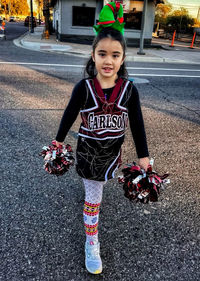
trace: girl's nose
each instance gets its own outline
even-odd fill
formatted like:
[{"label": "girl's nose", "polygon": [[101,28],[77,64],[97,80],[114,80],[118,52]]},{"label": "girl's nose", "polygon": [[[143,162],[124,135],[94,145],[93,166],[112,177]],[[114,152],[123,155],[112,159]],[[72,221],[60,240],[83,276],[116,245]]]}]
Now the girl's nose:
[{"label": "girl's nose", "polygon": [[106,56],[105,61],[106,64],[112,64],[112,58],[110,56]]}]

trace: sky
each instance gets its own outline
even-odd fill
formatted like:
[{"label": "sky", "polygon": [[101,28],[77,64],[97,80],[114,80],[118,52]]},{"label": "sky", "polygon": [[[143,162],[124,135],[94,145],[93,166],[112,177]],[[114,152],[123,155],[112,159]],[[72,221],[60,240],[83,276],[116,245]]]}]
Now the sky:
[{"label": "sky", "polygon": [[175,9],[179,9],[181,7],[185,7],[188,11],[190,15],[196,18],[197,17],[198,9],[199,7],[200,9],[200,0],[166,0],[173,5]]}]

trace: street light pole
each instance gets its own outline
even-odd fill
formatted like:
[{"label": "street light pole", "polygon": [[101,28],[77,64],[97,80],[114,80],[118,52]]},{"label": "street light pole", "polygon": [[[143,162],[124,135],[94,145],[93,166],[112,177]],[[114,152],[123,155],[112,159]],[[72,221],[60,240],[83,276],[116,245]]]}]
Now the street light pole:
[{"label": "street light pole", "polygon": [[144,47],[144,33],[145,21],[146,17],[147,5],[147,0],[144,0],[142,16],[141,28],[140,39],[140,48],[138,52],[136,53],[140,55],[145,55],[145,53],[143,49]]},{"label": "street light pole", "polygon": [[31,27],[31,31],[29,32],[34,33],[33,19],[33,5],[32,0],[30,0],[30,7],[31,15],[30,19]]}]

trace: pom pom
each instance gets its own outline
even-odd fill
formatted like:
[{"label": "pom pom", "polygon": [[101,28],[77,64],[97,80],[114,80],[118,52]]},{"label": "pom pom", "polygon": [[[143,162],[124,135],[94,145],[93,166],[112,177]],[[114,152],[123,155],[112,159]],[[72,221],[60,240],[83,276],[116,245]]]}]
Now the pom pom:
[{"label": "pom pom", "polygon": [[150,202],[148,201],[154,202],[158,201],[159,193],[160,195],[160,190],[164,188],[167,183],[171,183],[169,179],[165,179],[169,176],[169,174],[165,174],[161,176],[153,170],[153,158],[150,162],[151,164],[148,168],[146,172],[139,165],[138,167],[134,161],[132,164],[127,164],[122,170],[123,175],[119,176],[118,179],[118,183],[123,184],[123,188],[125,197],[132,201],[134,200],[137,202],[146,203]]},{"label": "pom pom", "polygon": [[73,152],[71,147],[69,144],[65,145],[61,145],[58,147],[56,146],[56,142],[57,141],[53,140],[52,145],[46,146],[43,147],[41,152],[38,154],[43,157],[44,161],[44,170],[50,174],[53,174],[58,176],[62,175],[68,171],[70,166],[74,165],[74,161]]}]

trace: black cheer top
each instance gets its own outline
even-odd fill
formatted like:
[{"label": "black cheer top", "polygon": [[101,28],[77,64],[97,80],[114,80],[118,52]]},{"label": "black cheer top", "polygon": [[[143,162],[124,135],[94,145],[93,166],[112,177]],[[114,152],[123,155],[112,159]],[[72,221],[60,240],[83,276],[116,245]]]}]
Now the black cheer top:
[{"label": "black cheer top", "polygon": [[[56,138],[56,141],[63,142],[68,132],[81,111],[82,122],[79,131],[79,135],[76,154],[77,166],[77,171],[80,176],[89,179],[103,181],[114,177],[114,173],[120,164],[121,150],[121,146],[124,140],[125,120],[126,114],[129,121],[130,127],[135,145],[138,158],[149,157],[143,119],[138,92],[133,83],[125,79],[119,80],[114,88],[102,89],[96,78],[92,79],[82,79],[74,88],[70,100],[64,112]],[[115,102],[112,101],[114,96]]]}]

